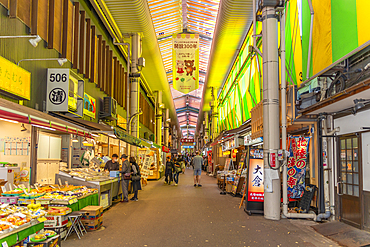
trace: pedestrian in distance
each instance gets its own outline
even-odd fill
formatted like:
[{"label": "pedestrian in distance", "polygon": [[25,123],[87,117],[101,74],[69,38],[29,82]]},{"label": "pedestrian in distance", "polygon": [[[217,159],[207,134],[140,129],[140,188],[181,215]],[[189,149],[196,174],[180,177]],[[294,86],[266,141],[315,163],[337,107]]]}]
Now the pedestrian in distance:
[{"label": "pedestrian in distance", "polygon": [[131,172],[130,165],[127,159],[129,157],[125,154],[124,153],[121,157],[122,163],[122,168],[121,173],[120,171],[122,177],[121,181],[122,191],[122,198],[121,202],[128,202],[128,187],[131,175]]},{"label": "pedestrian in distance", "polygon": [[192,164],[194,168],[194,187],[202,187],[202,185],[200,183],[201,178],[201,174],[203,162],[203,158],[200,156],[199,155],[199,151],[197,151],[195,156],[192,161]]},{"label": "pedestrian in distance", "polygon": [[182,172],[181,165],[178,160],[179,159],[174,159],[174,165],[175,171],[174,176],[175,186],[177,186],[179,181],[179,174]]},{"label": "pedestrian in distance", "polygon": [[163,183],[168,184],[170,185],[172,181],[173,177],[174,165],[172,161],[171,162],[171,157],[169,156],[167,156],[166,159],[165,177],[165,182]]},{"label": "pedestrian in distance", "polygon": [[134,157],[130,157],[131,171],[132,169],[131,175],[132,173],[131,181],[132,179],[132,186],[134,194],[134,195],[130,200],[134,201],[138,201],[138,191],[142,189],[141,186],[141,175],[139,166],[136,162],[136,160]]}]

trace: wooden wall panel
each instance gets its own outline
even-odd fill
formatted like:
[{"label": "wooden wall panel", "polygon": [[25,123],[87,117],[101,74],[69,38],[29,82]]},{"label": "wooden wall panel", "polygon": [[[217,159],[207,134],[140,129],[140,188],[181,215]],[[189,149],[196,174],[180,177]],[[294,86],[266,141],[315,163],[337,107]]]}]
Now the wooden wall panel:
[{"label": "wooden wall panel", "polygon": [[111,96],[115,99],[117,99],[116,95],[116,91],[117,83],[116,84],[117,76],[117,57],[115,57],[113,58],[112,71],[113,71],[112,76],[112,81],[111,92]]},{"label": "wooden wall panel", "polygon": [[74,12],[73,14],[74,7],[72,2],[68,0],[67,0],[68,4],[68,26],[67,31],[68,35],[67,40],[67,54],[66,58],[70,61],[72,61],[73,57],[73,32],[74,16]]},{"label": "wooden wall panel", "polygon": [[17,0],[17,17],[23,21],[28,27],[31,27],[31,8],[32,4],[30,0]]},{"label": "wooden wall panel", "polygon": [[4,6],[4,7],[8,9],[9,7],[9,0],[0,0],[0,4]]},{"label": "wooden wall panel", "polygon": [[78,67],[79,58],[78,60],[79,54],[79,37],[80,31],[79,33],[80,23],[80,18],[79,3],[77,2],[75,3],[74,4],[74,20],[73,47],[73,62],[72,60],[73,65],[73,69],[78,69],[79,65]]},{"label": "wooden wall panel", "polygon": [[48,30],[49,10],[49,1],[47,0],[38,0],[37,22],[37,34],[46,41],[48,40]]},{"label": "wooden wall panel", "polygon": [[38,9],[38,0],[32,0],[31,15],[31,33],[32,35],[36,35],[38,32]]},{"label": "wooden wall panel", "polygon": [[61,53],[62,51],[62,42],[63,22],[63,0],[54,0],[55,2],[55,10],[54,17],[55,15],[54,28],[54,49]]},{"label": "wooden wall panel", "polygon": [[85,35],[85,11],[80,11],[80,26],[79,45],[79,67],[78,65],[79,73],[81,74],[85,74],[84,65],[84,55]]},{"label": "wooden wall panel", "polygon": [[106,80],[107,82],[106,77],[107,79],[106,70],[106,42],[104,39],[102,42],[102,60],[101,58],[102,64],[102,86],[101,90],[105,92],[106,88]]},{"label": "wooden wall panel", "polygon": [[[109,82],[108,86],[109,84],[108,94],[111,98],[112,97],[112,93],[113,79],[113,73],[114,69],[113,62],[113,51],[111,50],[109,50],[109,67],[108,66],[109,70]],[[109,45],[108,48],[109,49]]]},{"label": "wooden wall panel", "polygon": [[49,11],[48,30],[48,37],[47,41],[48,43],[48,47],[49,49],[53,49],[54,45],[54,32],[55,24],[54,26],[55,20],[55,0],[50,0],[49,2],[49,6],[48,13]]},{"label": "wooden wall panel", "polygon": [[91,21],[92,20],[88,19],[86,21],[86,31],[85,50],[85,72],[84,74],[86,78],[90,79],[90,74],[91,56]]},{"label": "wooden wall panel", "polygon": [[62,49],[61,53],[63,58],[66,58],[67,56],[68,37],[68,27],[69,19],[68,21],[69,16],[67,15],[69,15],[68,10],[69,12],[68,4],[69,0],[63,0],[63,7],[62,24],[63,22],[62,31]]},{"label": "wooden wall panel", "polygon": [[97,84],[99,88],[102,88],[102,54],[102,35],[98,35],[97,50]]},{"label": "wooden wall panel", "polygon": [[91,31],[91,62],[90,77],[90,81],[96,83],[96,55],[97,51],[96,40],[96,27],[94,26],[92,26]]}]

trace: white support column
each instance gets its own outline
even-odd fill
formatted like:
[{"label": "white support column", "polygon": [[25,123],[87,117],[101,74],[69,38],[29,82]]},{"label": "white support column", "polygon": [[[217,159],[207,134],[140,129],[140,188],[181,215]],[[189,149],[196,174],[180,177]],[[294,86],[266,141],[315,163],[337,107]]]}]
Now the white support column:
[{"label": "white support column", "polygon": [[[275,8],[267,5],[263,7],[262,12],[263,55],[263,125],[264,153],[264,180],[265,187],[264,192],[264,218],[272,220],[280,220],[280,205],[281,201],[280,188],[281,187],[278,170],[271,169],[269,165],[271,152],[276,154],[276,167],[278,167],[277,152],[280,146],[279,112],[279,94],[278,51],[278,17]],[[271,178],[275,176],[275,180]]]},{"label": "white support column", "polygon": [[156,143],[157,145],[161,145],[162,141],[162,108],[158,106],[161,104],[162,104],[162,91],[158,91],[157,94],[157,102],[156,109],[157,107],[156,114]]},{"label": "white support column", "polygon": [[[131,80],[131,102],[130,111],[132,120],[130,128],[131,130],[131,135],[137,138],[139,138],[139,117],[137,113],[139,112],[139,107],[140,85],[140,78],[138,77],[132,77]],[[138,59],[140,55],[141,47],[141,42],[139,34],[133,34],[132,37],[132,52],[131,50],[132,56],[131,71],[133,74],[139,72],[137,67]],[[131,146],[131,151],[130,155],[134,155],[137,153],[137,149],[135,146]]]}]

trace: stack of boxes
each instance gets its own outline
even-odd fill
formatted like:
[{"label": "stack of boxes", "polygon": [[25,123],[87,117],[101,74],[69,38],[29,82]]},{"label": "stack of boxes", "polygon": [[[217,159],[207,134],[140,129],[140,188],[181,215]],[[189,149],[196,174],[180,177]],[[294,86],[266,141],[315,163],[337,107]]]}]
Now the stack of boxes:
[{"label": "stack of boxes", "polygon": [[82,220],[81,220],[87,231],[93,231],[98,229],[101,227],[103,220],[103,207],[101,206],[88,206],[80,210],[85,212],[85,214],[82,218]]}]

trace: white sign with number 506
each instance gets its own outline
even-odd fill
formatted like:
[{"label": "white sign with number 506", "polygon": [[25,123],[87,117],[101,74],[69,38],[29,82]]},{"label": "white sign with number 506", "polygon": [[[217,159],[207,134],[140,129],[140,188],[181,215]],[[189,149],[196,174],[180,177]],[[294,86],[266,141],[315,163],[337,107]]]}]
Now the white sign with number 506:
[{"label": "white sign with number 506", "polygon": [[47,76],[47,93],[46,97],[47,103],[47,111],[55,111],[64,112],[68,111],[68,101],[69,83],[69,79],[70,73],[69,69],[48,69]]}]

